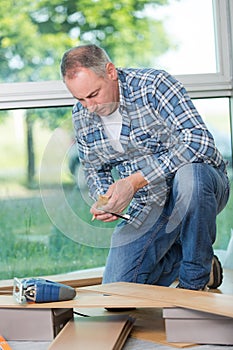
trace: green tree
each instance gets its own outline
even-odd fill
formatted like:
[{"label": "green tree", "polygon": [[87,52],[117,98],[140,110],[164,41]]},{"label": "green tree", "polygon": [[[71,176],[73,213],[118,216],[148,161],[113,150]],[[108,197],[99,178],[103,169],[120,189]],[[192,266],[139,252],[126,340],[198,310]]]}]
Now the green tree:
[{"label": "green tree", "polygon": [[150,17],[150,9],[167,4],[170,0],[119,0],[115,2],[107,0],[18,0],[1,0],[0,23],[0,78],[2,82],[33,81],[59,79],[59,65],[61,57],[64,51],[72,46],[82,43],[95,43],[105,48],[115,63],[122,66],[149,66],[154,64],[154,57],[166,51],[169,47],[170,43],[161,22]]},{"label": "green tree", "polygon": [[[60,71],[59,67],[61,58],[64,51],[73,46],[86,43],[94,43],[105,48],[114,62],[118,66],[154,66],[156,57],[166,51],[171,45],[161,22],[150,17],[151,10],[168,3],[170,0],[119,0],[115,2],[106,0],[1,0],[0,23],[0,82],[13,82],[53,80],[60,79]],[[26,119],[28,142],[28,178],[31,182],[34,172],[34,155],[30,154],[33,150],[33,118],[43,118],[43,112],[31,113],[28,110]],[[66,118],[67,114],[65,112],[57,118],[57,112],[53,110],[46,119],[49,125],[56,126],[56,121]]]}]

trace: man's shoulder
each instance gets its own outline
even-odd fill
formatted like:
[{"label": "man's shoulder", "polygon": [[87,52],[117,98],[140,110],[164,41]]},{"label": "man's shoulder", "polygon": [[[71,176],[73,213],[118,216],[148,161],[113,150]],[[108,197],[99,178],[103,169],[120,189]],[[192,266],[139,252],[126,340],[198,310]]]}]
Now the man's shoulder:
[{"label": "man's shoulder", "polygon": [[160,79],[165,76],[169,76],[169,75],[166,71],[153,68],[117,68],[118,76],[122,83],[127,83],[131,85],[137,85],[137,86],[144,83],[154,83],[156,79]]},{"label": "man's shoulder", "polygon": [[81,111],[81,110],[85,110],[84,109],[82,105],[78,100],[74,105],[72,111],[73,115]]},{"label": "man's shoulder", "polygon": [[77,102],[73,107],[72,114],[72,118],[75,129],[79,130],[80,131],[86,129],[90,123],[90,114],[87,109],[83,107],[81,103],[78,100]]}]

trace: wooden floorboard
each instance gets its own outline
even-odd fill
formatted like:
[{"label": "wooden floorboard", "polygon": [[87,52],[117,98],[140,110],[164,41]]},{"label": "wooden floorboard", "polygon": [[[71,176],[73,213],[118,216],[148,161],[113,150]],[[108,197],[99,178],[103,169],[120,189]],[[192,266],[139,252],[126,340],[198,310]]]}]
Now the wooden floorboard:
[{"label": "wooden floorboard", "polygon": [[[175,344],[167,343],[163,320],[161,316],[161,309],[156,307],[152,308],[138,307],[134,310],[126,312],[137,319],[133,330],[130,337],[125,345],[124,350],[132,350],[158,349],[165,350],[174,349],[174,347],[182,348],[189,346],[194,346],[194,349],[207,350],[207,349],[214,350],[224,349],[225,350],[233,350],[233,346],[226,346],[222,347],[218,345],[214,346],[215,345],[207,346],[209,345],[197,346],[189,343],[185,344]],[[226,300],[228,295],[233,295],[233,270],[224,270],[224,278],[223,283],[220,288],[216,290],[212,290],[207,293],[214,293],[226,295]],[[98,302],[95,307],[85,308],[83,304],[80,309],[76,307],[75,310],[87,315],[94,316],[109,315],[112,313],[106,310],[102,305],[97,306]],[[83,282],[85,281],[86,285],[91,285],[94,281],[98,281],[97,284],[101,282],[101,275],[95,274],[92,273],[90,282],[88,279],[88,275],[81,275],[81,282],[72,276],[71,280],[76,284],[77,282],[79,286],[83,286]],[[42,350],[48,349],[43,345],[33,343],[33,348],[31,344],[28,344],[30,349],[34,348]],[[13,341],[14,349],[22,349],[21,344]],[[127,302],[125,297],[119,297],[122,301],[122,307]],[[116,302],[115,306],[117,306],[117,297],[112,299]],[[64,280],[69,281],[66,275],[64,275]],[[63,279],[59,280],[62,282]],[[38,347],[34,346],[38,345]]]}]

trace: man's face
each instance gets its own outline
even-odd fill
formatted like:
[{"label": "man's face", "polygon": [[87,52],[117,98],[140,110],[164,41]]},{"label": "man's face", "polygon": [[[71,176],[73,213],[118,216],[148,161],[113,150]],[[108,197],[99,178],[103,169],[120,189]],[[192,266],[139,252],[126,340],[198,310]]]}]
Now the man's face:
[{"label": "man's face", "polygon": [[106,73],[104,77],[100,77],[90,69],[86,68],[80,68],[73,78],[69,78],[67,75],[65,78],[65,83],[68,89],[75,98],[78,99],[81,104],[91,112],[94,112],[102,116],[106,116],[110,114],[116,110],[118,106],[119,100],[119,89],[117,75],[117,71],[112,63],[108,63],[106,67]]}]

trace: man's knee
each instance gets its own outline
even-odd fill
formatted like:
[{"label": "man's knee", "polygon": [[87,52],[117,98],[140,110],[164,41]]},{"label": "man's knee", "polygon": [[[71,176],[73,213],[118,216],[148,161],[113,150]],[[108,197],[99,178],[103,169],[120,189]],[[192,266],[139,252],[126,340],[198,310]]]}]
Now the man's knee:
[{"label": "man's knee", "polygon": [[214,195],[214,189],[210,182],[209,169],[209,165],[202,163],[190,163],[192,164],[187,164],[178,169],[174,179],[172,192],[173,190],[173,197],[174,195],[176,205],[178,204],[182,205],[186,208],[194,207],[203,200],[206,200],[205,196]]}]

